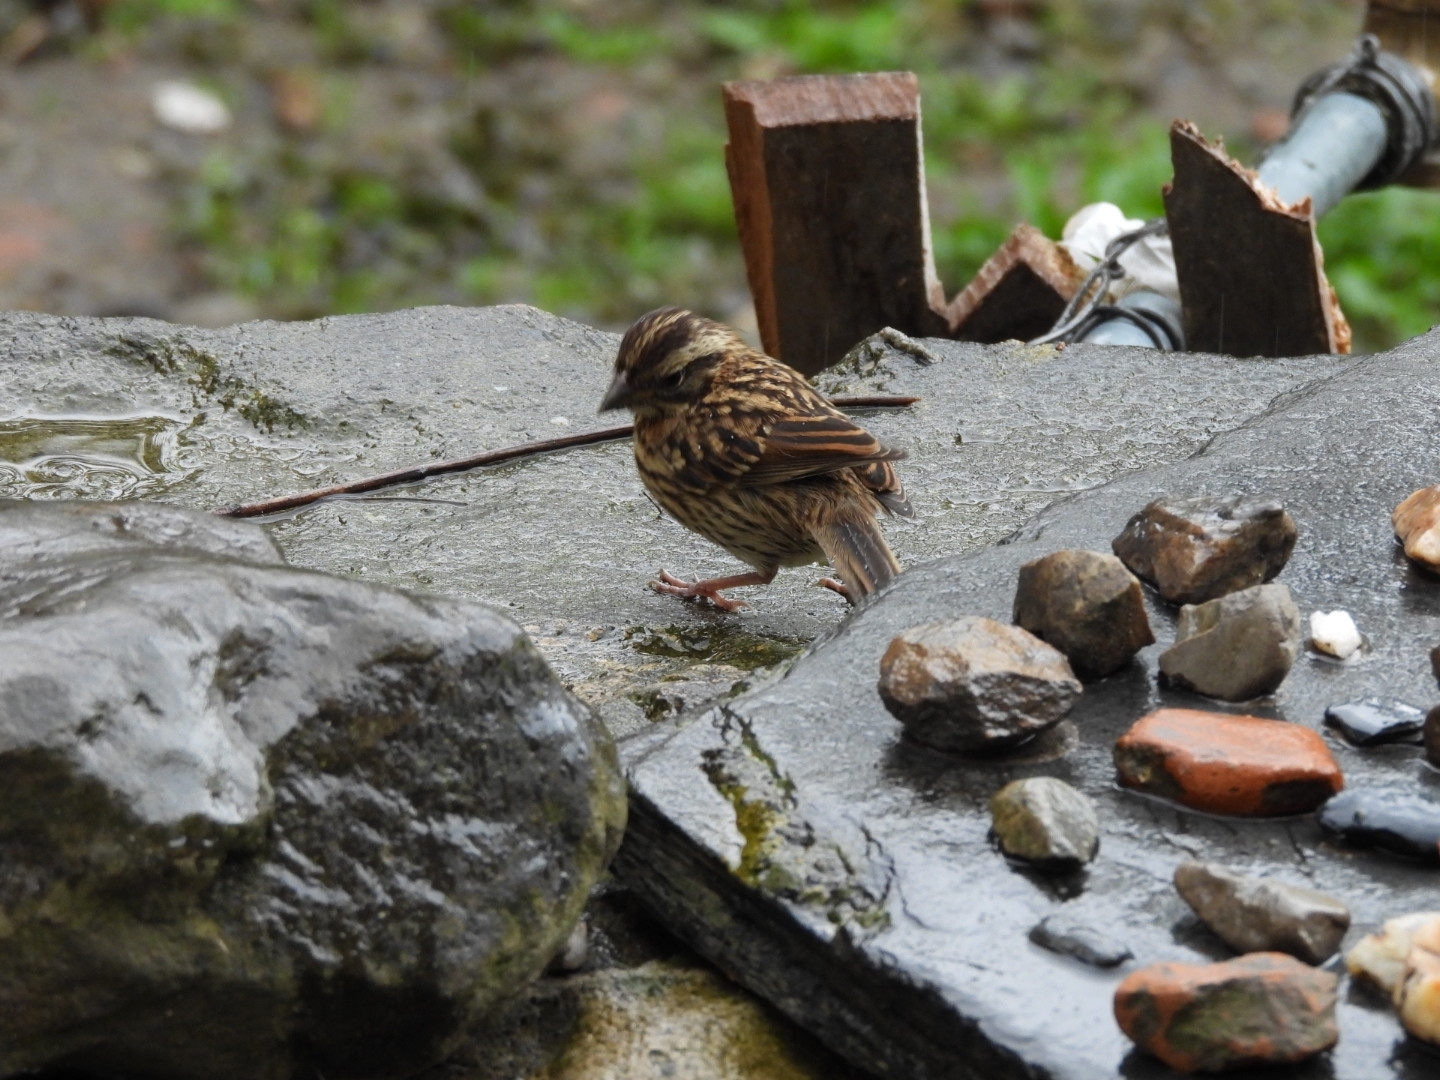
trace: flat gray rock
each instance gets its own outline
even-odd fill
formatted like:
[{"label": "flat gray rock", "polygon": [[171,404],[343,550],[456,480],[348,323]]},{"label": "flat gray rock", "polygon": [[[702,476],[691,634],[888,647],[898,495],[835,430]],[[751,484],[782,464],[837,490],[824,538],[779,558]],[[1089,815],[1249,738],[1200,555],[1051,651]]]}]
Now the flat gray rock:
[{"label": "flat gray rock", "polygon": [[[1071,904],[1083,904],[1096,935],[1124,942],[1139,963],[1218,960],[1184,932],[1186,907],[1170,886],[1176,864],[1196,858],[1313,887],[1348,904],[1360,934],[1398,913],[1434,907],[1435,869],[1327,840],[1313,818],[1234,821],[1197,814],[1116,788],[1110,747],[1136,719],[1158,707],[1210,704],[1156,684],[1156,656],[1175,638],[1175,611],[1149,598],[1149,617],[1159,639],[1127,670],[1089,687],[1071,715],[1080,745],[1062,757],[1006,763],[970,763],[909,744],[873,688],[879,658],[896,632],[923,622],[972,615],[1007,618],[1019,565],[1056,550],[1101,548],[1149,501],[1163,495],[1282,495],[1301,537],[1283,576],[1302,612],[1343,606],[1368,630],[1375,648],[1356,663],[1302,655],[1271,701],[1248,710],[1320,729],[1327,705],[1379,693],[1422,702],[1435,696],[1427,653],[1440,635],[1440,582],[1415,569],[1396,547],[1389,520],[1396,501],[1440,474],[1440,336],[1434,333],[1384,355],[1359,359],[1316,385],[1281,398],[1266,414],[1214,438],[1193,458],[1131,474],[1052,506],[1002,546],[914,566],[779,677],[716,710],[694,714],[623,747],[632,789],[630,831],[616,865],[685,938],[856,1061],[887,1077],[1049,1077],[1070,1080],[1167,1075],[1119,1032],[1110,1003],[1122,973],[1100,973],[1025,943],[1031,926]],[[1074,889],[1010,870],[988,841],[990,795],[1012,779],[1035,775],[1061,778],[1096,801],[1101,825],[1100,854]],[[1292,1075],[1317,1080],[1417,1080],[1434,1072],[1430,1054],[1407,1045],[1391,1010],[1363,995],[1341,993],[1338,1047]],[[1440,776],[1408,745],[1362,751],[1334,743],[1350,789],[1440,799]],[[1141,365],[1132,372],[1156,410],[1189,399],[1189,393]],[[1083,401],[1090,376],[1079,358],[1048,386],[1051,397]],[[1167,356],[1175,379],[1220,360]],[[753,786],[717,783],[707,763],[719,759]],[[783,888],[771,885],[770,868],[787,870]]]},{"label": "flat gray rock", "polygon": [[[612,424],[594,412],[608,383],[619,338],[521,305],[478,309],[439,308],[199,331],[152,320],[63,318],[25,313],[0,313],[0,418],[0,440],[11,468],[0,468],[0,496],[150,498],[208,510]],[[696,664],[729,668],[731,685],[756,668],[785,660],[846,617],[846,602],[816,585],[821,567],[785,570],[771,586],[738,591],[754,608],[736,617],[653,593],[645,584],[662,567],[681,575],[733,573],[735,560],[657,512],[644,493],[627,443],[614,443],[543,456],[355,500],[330,502],[268,526],[289,563],[389,585],[486,601],[509,612],[531,634],[564,681],[622,732],[647,725],[629,698]],[[1228,361],[1191,356],[1182,367],[1154,351],[929,343],[943,362],[929,368],[887,347],[876,362],[823,376],[827,393],[918,393],[925,401],[911,410],[865,412],[863,422],[885,441],[908,449],[902,467],[919,519],[886,525],[892,546],[907,565],[997,542],[1051,502],[1138,468],[1183,458],[1287,393],[1341,367],[1339,358]],[[1156,409],[1155,385],[1166,387],[1165,407]]]},{"label": "flat gray rock", "polygon": [[[593,413],[609,377],[618,338],[526,307],[438,308],[294,323],[253,323],[210,332],[145,320],[94,320],[0,313],[0,494],[38,498],[148,498],[201,509],[217,508],[608,424]],[[508,611],[525,628],[566,685],[597,708],[614,732],[637,731],[714,693],[739,693],[843,623],[849,613],[842,599],[813,586],[822,569],[786,570],[770,587],[742,591],[755,608],[736,618],[653,594],[644,584],[661,565],[677,573],[725,573],[736,568],[727,555],[658,514],[645,498],[627,445],[612,444],[540,457],[355,500],[330,502],[266,527],[289,563],[403,588],[482,600]],[[1196,453],[1211,439],[1349,363],[1333,357],[1241,361],[1097,347],[987,346],[931,341],[942,362],[929,368],[886,348],[872,364],[825,375],[826,392],[920,394],[925,400],[912,410],[864,413],[863,423],[911,453],[902,466],[920,518],[887,526],[894,549],[908,566],[997,543],[1046,506],[1114,478]],[[733,816],[740,789],[724,777],[744,775],[760,798],[784,809],[788,796],[766,767],[753,771],[746,755],[717,754],[710,770],[729,791],[720,808]],[[860,912],[871,909],[831,850],[817,861]],[[762,837],[746,866],[778,866],[776,881],[804,881],[805,866],[767,855]],[[1104,545],[1149,495],[1133,504],[1091,546]],[[868,843],[862,830],[845,836],[863,854]],[[1008,620],[1008,599],[983,613]]]}]

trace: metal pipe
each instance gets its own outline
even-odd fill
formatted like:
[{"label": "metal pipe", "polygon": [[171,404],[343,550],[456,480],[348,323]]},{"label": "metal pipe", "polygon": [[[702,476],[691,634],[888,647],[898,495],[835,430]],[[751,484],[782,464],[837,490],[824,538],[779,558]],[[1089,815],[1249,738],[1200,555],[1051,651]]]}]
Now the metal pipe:
[{"label": "metal pipe", "polygon": [[1371,100],[1346,92],[1331,92],[1316,100],[1301,119],[1272,150],[1257,170],[1260,181],[1275,190],[1283,202],[1293,205],[1308,196],[1312,201],[1312,214],[1317,220],[1335,206],[1373,171],[1387,150],[1389,134],[1385,112]]},{"label": "metal pipe", "polygon": [[1181,305],[1176,301],[1152,290],[1137,290],[1121,299],[1115,307],[1146,313],[1152,317],[1147,322],[1170,340],[1167,346],[1160,346],[1151,334],[1132,318],[1121,314],[1113,314],[1082,335],[1079,340],[1089,343],[1180,350],[1184,348]]}]

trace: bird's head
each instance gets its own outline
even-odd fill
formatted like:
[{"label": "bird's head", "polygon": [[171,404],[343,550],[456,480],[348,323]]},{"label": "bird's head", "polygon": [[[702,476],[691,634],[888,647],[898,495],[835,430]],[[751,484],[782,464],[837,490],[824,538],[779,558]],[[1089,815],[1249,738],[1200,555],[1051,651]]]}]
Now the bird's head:
[{"label": "bird's head", "polygon": [[640,317],[626,330],[617,355],[612,382],[600,405],[600,412],[626,407],[638,415],[682,408],[705,393],[722,358],[745,345],[729,327],[676,307],[664,307]]}]

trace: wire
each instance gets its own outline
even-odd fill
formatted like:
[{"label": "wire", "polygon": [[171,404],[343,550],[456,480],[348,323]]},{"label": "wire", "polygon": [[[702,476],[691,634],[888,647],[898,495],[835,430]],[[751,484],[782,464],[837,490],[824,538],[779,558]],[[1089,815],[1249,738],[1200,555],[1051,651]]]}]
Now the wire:
[{"label": "wire", "polygon": [[[1116,236],[1109,243],[1099,264],[1091,270],[1059,316],[1049,332],[1030,340],[1028,344],[1044,344],[1061,341],[1076,342],[1103,317],[1122,317],[1136,323],[1161,348],[1174,348],[1168,344],[1170,335],[1163,322],[1151,313],[1105,304],[1104,300],[1113,284],[1126,273],[1118,260],[1128,249],[1143,239],[1166,234],[1168,227],[1165,218],[1155,218],[1139,228]],[[1162,337],[1156,338],[1155,325],[1161,326]]]}]

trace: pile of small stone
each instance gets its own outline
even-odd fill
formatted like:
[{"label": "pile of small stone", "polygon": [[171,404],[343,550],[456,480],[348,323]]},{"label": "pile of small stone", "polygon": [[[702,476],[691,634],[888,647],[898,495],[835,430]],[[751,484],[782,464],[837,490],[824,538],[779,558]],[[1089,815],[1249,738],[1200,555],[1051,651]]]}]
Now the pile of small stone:
[{"label": "pile of small stone", "polygon": [[1273,692],[1288,674],[1301,646],[1300,615],[1285,585],[1266,584],[1281,572],[1293,550],[1298,530],[1292,517],[1273,498],[1156,498],[1132,518],[1111,545],[1116,555],[1138,576],[1153,585],[1162,599],[1180,606],[1175,643],[1158,659],[1162,678],[1168,683],[1226,701],[1244,701]]},{"label": "pile of small stone", "polygon": [[1248,877],[1219,864],[1188,862],[1176,868],[1174,886],[1204,925],[1242,956],[1208,966],[1160,962],[1135,971],[1117,988],[1113,1003],[1120,1028],[1138,1045],[1181,1072],[1228,1069],[1254,1063],[1299,1061],[1332,1047],[1339,1037],[1335,1016],[1338,976],[1315,968],[1334,955],[1351,921],[1349,909],[1333,897],[1297,886]]},{"label": "pile of small stone", "polygon": [[[1228,702],[1247,701],[1276,691],[1307,641],[1317,654],[1343,662],[1368,645],[1347,611],[1315,612],[1302,640],[1302,617],[1286,586],[1274,582],[1297,542],[1296,523],[1276,500],[1251,498],[1160,498],[1132,517],[1107,554],[1080,550],[1056,551],[1021,567],[1011,626],[974,616],[914,628],[894,638],[881,664],[880,697],[911,738],[944,751],[1008,753],[1052,729],[1079,699],[1082,685],[1117,673],[1154,640],[1141,581],[1178,609],[1175,642],[1157,658],[1161,682]],[[1115,993],[1118,1024],[1138,1045],[1180,1071],[1229,1069],[1255,1063],[1300,1061],[1335,1045],[1337,974],[1317,969],[1338,951],[1352,916],[1343,901],[1311,889],[1252,877],[1216,863],[1187,862],[1175,871],[1175,888],[1205,926],[1241,956],[1208,966],[1157,962],[1130,973]],[[1321,734],[1302,725],[1262,717],[1163,707],[1140,718],[1115,742],[1114,755],[1120,785],[1200,812],[1243,817],[1312,814],[1322,830],[1345,841],[1429,862],[1440,862],[1440,808],[1422,797],[1346,789],[1340,766]],[[1034,776],[1005,783],[991,798],[992,840],[1013,866],[1035,872],[1074,874],[1095,859],[1100,847],[1099,819],[1093,799],[1056,777]],[[1440,912],[1394,920],[1346,954],[1350,972],[1391,994],[1407,1032],[1440,1043]],[[1428,760],[1440,767],[1440,706],[1428,713],[1406,702],[1368,697],[1327,708],[1324,721],[1354,748],[1423,743]],[[1113,967],[1131,958],[1128,948],[1099,936],[1081,917],[1051,915],[1030,930],[1031,942],[1097,967]],[[1396,510],[1395,527],[1411,559],[1440,572],[1440,488],[1419,491]],[[1430,659],[1440,680],[1440,646]]]}]

